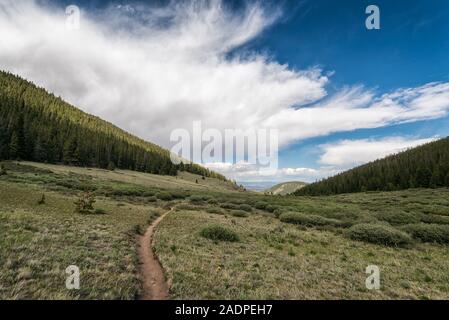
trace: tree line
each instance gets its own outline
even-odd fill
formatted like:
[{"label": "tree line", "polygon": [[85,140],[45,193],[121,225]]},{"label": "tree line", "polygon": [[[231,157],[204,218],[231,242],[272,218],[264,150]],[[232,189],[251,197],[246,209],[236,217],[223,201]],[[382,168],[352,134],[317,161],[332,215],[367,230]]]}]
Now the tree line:
[{"label": "tree line", "polygon": [[309,185],[295,192],[295,195],[327,195],[371,191],[388,191],[401,190],[411,188],[426,188],[449,187],[449,138],[446,138],[423,145],[367,164],[339,174],[335,176]]},{"label": "tree line", "polygon": [[10,73],[0,71],[0,160],[23,160],[112,169],[119,168],[163,175],[176,175],[178,171],[185,171],[204,176],[226,180],[225,177],[196,164],[187,162],[176,165],[172,163],[169,151],[149,142],[142,140],[99,118],[85,113],[35,85]]}]

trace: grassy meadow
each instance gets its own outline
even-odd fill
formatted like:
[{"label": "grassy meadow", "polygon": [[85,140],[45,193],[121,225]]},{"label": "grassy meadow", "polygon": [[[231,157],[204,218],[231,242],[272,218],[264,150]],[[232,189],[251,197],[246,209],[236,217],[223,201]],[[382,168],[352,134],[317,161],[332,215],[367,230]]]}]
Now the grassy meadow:
[{"label": "grassy meadow", "polygon": [[[136,250],[137,238],[156,217],[175,206],[158,227],[155,236],[155,250],[165,270],[172,299],[440,299],[449,299],[449,189],[420,189],[392,192],[372,192],[322,197],[267,196],[251,192],[236,191],[230,183],[185,173],[173,178],[122,170],[112,171],[32,163],[3,162],[6,173],[0,176],[0,299],[136,299],[140,292],[139,265]],[[67,290],[65,286],[65,268],[70,265],[77,265],[81,272],[81,290]],[[367,265],[378,265],[381,273],[381,290],[368,290],[365,286]],[[74,203],[87,191],[95,196],[94,210],[88,213],[76,212]]]}]

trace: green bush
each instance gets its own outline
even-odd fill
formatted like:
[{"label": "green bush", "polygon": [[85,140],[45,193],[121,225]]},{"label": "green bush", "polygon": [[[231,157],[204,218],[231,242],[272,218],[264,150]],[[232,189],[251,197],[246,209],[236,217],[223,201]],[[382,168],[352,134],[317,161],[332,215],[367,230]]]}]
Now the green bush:
[{"label": "green bush", "polygon": [[252,211],[252,207],[250,205],[246,204],[242,204],[238,205],[238,210],[247,211],[245,212],[250,212]]},{"label": "green bush", "polygon": [[449,224],[449,218],[448,216],[444,216],[432,214],[422,214],[421,217],[420,221],[425,223],[432,224]]},{"label": "green bush", "polygon": [[41,197],[38,201],[38,205],[42,205],[46,203],[45,193],[44,195],[43,193]]},{"label": "green bush", "polygon": [[408,213],[406,212],[402,212],[398,211],[400,212],[381,212],[376,214],[376,216],[379,220],[388,222],[389,223],[393,225],[403,225],[417,223],[421,220],[417,214]]},{"label": "green bush", "polygon": [[90,213],[94,210],[93,205],[96,202],[94,194],[91,192],[85,192],[74,202],[76,207],[75,206],[75,211],[79,213]]},{"label": "green bush", "polygon": [[218,201],[216,199],[210,198],[212,199],[207,200],[207,203],[210,204],[218,204]]},{"label": "green bush", "polygon": [[172,194],[168,192],[160,192],[156,194],[156,197],[161,200],[165,201],[169,201],[173,199]]},{"label": "green bush", "polygon": [[177,206],[176,207],[177,210],[196,211],[201,209],[201,207],[200,207],[188,204],[181,204]]},{"label": "green bush", "polygon": [[221,208],[234,210],[238,210],[238,205],[231,203],[224,203],[220,205]]},{"label": "green bush", "polygon": [[248,217],[248,213],[242,210],[231,210],[230,213],[232,216],[237,217]]},{"label": "green bush", "polygon": [[261,210],[265,210],[268,204],[269,203],[263,202],[256,202],[254,206],[257,209]]},{"label": "green bush", "polygon": [[207,207],[206,212],[214,214],[219,214],[221,215],[225,213],[219,208],[213,207],[209,207],[211,208],[208,208]]},{"label": "green bush", "polygon": [[278,218],[283,212],[281,208],[276,208],[273,212],[273,214],[276,215],[274,216]]},{"label": "green bush", "polygon": [[348,234],[351,239],[371,243],[389,246],[393,246],[402,247],[407,245],[411,243],[412,241],[411,237],[407,234],[390,226],[378,224],[359,224],[353,226],[348,230]]},{"label": "green bush", "polygon": [[149,197],[154,196],[154,192],[142,189],[137,188],[134,188],[130,189],[120,189],[107,191],[108,196],[119,196],[142,197]]},{"label": "green bush", "polygon": [[278,209],[280,209],[280,207],[276,205],[267,205],[265,209],[267,211],[271,213],[273,213]]},{"label": "green bush", "polygon": [[449,243],[449,225],[431,224],[414,224],[408,225],[403,227],[402,229],[411,235],[413,238],[421,240],[423,242],[433,242],[438,243],[445,244]]},{"label": "green bush", "polygon": [[107,213],[104,209],[98,208],[94,210],[94,214],[102,215]]},{"label": "green bush", "polygon": [[216,241],[222,241],[235,242],[239,241],[239,236],[234,232],[221,226],[216,225],[214,226],[209,226],[201,230],[200,235],[205,238]]},{"label": "green bush", "polygon": [[189,197],[189,201],[193,203],[200,203],[204,201],[203,197],[199,195],[193,195]]},{"label": "green bush", "polygon": [[175,199],[183,199],[187,198],[187,194],[181,191],[171,191],[172,198]]},{"label": "green bush", "polygon": [[157,202],[157,197],[155,196],[151,196],[147,198],[147,202]]},{"label": "green bush", "polygon": [[107,170],[114,171],[116,167],[115,164],[111,161],[110,161],[107,167]]},{"label": "green bush", "polygon": [[144,231],[141,225],[140,224],[136,224],[136,226],[135,224],[132,230],[135,234],[139,235],[143,235],[144,233]]},{"label": "green bush", "polygon": [[287,223],[302,225],[311,227],[318,226],[325,226],[329,225],[334,226],[341,226],[342,222],[338,220],[334,219],[326,218],[321,216],[315,215],[307,215],[302,213],[292,212],[288,212],[280,215],[279,217],[280,221]]}]

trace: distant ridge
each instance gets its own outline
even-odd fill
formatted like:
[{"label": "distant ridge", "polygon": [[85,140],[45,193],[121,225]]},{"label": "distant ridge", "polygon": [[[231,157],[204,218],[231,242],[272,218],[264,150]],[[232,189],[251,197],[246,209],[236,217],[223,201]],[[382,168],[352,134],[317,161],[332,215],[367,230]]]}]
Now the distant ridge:
[{"label": "distant ridge", "polygon": [[368,191],[388,191],[401,190],[411,188],[426,188],[449,187],[449,138],[445,138],[372,162],[339,174],[335,176],[309,185],[295,192],[295,195],[327,195]]},{"label": "distant ridge", "polygon": [[291,194],[307,185],[307,183],[299,181],[293,181],[289,182],[286,182],[277,184],[265,190],[264,192],[267,193],[275,195],[286,195]]},{"label": "distant ridge", "polygon": [[43,89],[11,73],[0,71],[0,159],[25,160],[40,162],[59,163],[81,166],[105,168],[111,169],[116,168],[126,169],[164,175],[176,175],[178,170],[186,171],[204,176],[227,180],[223,176],[198,165],[189,163],[173,164],[171,160],[169,151],[159,146],[141,139],[98,117],[90,115],[78,109]]}]

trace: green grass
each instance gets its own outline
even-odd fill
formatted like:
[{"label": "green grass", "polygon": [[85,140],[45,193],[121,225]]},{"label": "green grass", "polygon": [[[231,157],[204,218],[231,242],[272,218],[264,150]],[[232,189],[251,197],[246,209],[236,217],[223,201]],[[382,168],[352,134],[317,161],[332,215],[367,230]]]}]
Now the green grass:
[{"label": "green grass", "polygon": [[[23,186],[0,182],[0,232],[2,236],[0,240],[0,299],[132,299],[138,294],[139,286],[137,275],[137,261],[133,228],[138,225],[144,228],[149,215],[147,208],[137,205],[126,205],[126,207],[117,207],[113,201],[102,199],[97,201],[96,207],[104,210],[107,214],[97,215],[83,215],[74,212],[74,197],[67,196],[52,192],[46,192],[46,204],[35,206],[43,191],[39,186]],[[81,288],[77,291],[70,291],[65,288],[65,269],[70,265],[77,265],[81,272]]]},{"label": "green grass", "polygon": [[[219,215],[213,215],[200,211],[183,211],[178,214],[168,215],[161,223],[155,236],[157,253],[172,284],[172,294],[174,299],[418,299],[423,297],[441,299],[449,299],[449,261],[447,257],[447,247],[442,245],[416,244],[414,249],[388,247],[352,240],[343,235],[331,231],[312,229],[302,229],[290,224],[285,224],[274,218],[262,215],[252,215],[245,219],[234,219]],[[212,224],[223,226],[239,235],[240,242],[214,242],[204,238],[200,234],[201,230]],[[381,272],[381,290],[373,291],[365,289],[366,267],[372,264],[379,265]],[[176,246],[176,251],[170,250]]]},{"label": "green grass", "polygon": [[[449,299],[449,262],[448,258],[449,189],[422,189],[393,192],[373,192],[323,197],[266,196],[258,193],[235,191],[229,184],[184,173],[178,177],[165,177],[123,170],[112,171],[30,163],[4,162],[6,174],[0,175],[0,299],[134,299],[139,294],[140,284],[136,251],[136,236],[143,233],[148,225],[171,207],[176,207],[158,226],[155,236],[155,247],[170,282],[172,298],[195,299],[418,299],[424,298]],[[81,290],[68,291],[65,287],[65,267],[75,264],[81,268]],[[372,291],[365,289],[366,267],[373,264],[378,265],[381,271],[381,291]],[[91,215],[76,213],[74,202],[86,191],[93,192],[96,201]],[[239,241],[220,241],[236,236]]]},{"label": "green grass", "polygon": [[239,237],[238,237],[237,233],[225,228],[220,225],[214,225],[212,226],[208,226],[202,229],[200,233],[201,236],[208,239],[216,241],[222,241],[235,242],[239,241]]}]

